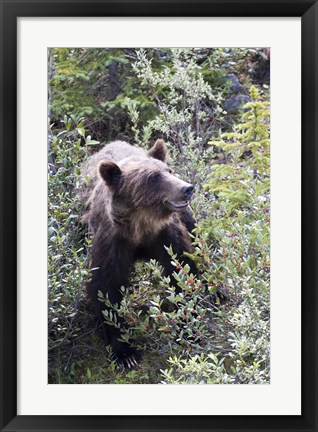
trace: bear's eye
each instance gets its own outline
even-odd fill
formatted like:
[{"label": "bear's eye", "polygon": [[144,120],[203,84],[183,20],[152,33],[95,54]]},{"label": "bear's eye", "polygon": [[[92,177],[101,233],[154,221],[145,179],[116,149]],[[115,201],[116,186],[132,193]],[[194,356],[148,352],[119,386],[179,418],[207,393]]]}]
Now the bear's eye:
[{"label": "bear's eye", "polygon": [[172,169],[169,168],[168,171],[169,174],[172,174],[173,170],[172,172]]}]

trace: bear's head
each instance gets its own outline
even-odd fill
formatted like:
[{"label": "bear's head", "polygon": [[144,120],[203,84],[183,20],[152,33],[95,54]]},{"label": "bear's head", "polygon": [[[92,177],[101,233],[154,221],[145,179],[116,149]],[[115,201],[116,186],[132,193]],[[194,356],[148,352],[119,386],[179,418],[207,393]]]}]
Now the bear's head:
[{"label": "bear's head", "polygon": [[159,221],[163,221],[171,216],[175,212],[181,212],[186,210],[193,193],[194,189],[192,185],[182,180],[174,175],[166,163],[167,148],[165,142],[159,138],[151,149],[143,156],[138,155],[128,157],[117,163],[106,160],[101,162],[99,166],[99,172],[107,187],[112,192],[112,213],[115,219],[120,223],[142,221],[152,221],[151,225],[155,225]]}]

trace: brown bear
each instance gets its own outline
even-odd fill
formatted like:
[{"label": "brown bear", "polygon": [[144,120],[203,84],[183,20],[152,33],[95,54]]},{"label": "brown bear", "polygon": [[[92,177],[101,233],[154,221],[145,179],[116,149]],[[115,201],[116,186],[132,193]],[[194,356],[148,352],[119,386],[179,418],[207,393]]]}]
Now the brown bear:
[{"label": "brown bear", "polygon": [[[189,233],[194,227],[194,221],[188,207],[194,189],[192,185],[176,177],[166,163],[167,147],[163,139],[158,139],[153,147],[147,152],[140,148],[121,141],[110,143],[90,158],[82,168],[81,175],[91,179],[82,196],[87,211],[84,217],[93,235],[92,246],[92,279],[88,289],[88,294],[100,318],[104,304],[98,300],[98,290],[108,297],[112,304],[119,304],[122,298],[121,286],[129,286],[129,276],[134,264],[138,260],[155,259],[161,263],[167,275],[171,275],[174,270],[169,256],[164,246],[171,246],[182,262],[188,263],[193,274],[197,273],[194,263],[182,254],[185,252],[192,252],[192,247]],[[137,361],[139,354],[127,344],[119,341],[120,333],[117,328],[105,325],[107,338],[118,360],[129,366]]]}]

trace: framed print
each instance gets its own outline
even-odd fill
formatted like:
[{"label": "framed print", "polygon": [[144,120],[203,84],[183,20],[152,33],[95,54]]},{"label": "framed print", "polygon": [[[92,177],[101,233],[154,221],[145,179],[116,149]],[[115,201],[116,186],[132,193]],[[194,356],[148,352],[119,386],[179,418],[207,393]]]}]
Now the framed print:
[{"label": "framed print", "polygon": [[[317,430],[316,210],[317,80],[317,1],[211,1],[201,2],[75,1],[57,2],[1,1],[1,12],[1,340],[1,431],[91,430]],[[85,286],[95,313],[88,305]]]}]

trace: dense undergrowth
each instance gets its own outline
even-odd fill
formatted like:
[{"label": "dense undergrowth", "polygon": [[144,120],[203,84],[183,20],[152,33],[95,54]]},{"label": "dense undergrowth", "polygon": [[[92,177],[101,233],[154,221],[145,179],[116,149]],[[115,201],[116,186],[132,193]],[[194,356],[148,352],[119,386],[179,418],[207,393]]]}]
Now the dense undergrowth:
[{"label": "dense undergrowth", "polygon": [[[64,104],[55,96],[50,128],[49,203],[49,311],[49,383],[221,383],[258,384],[269,383],[270,365],[270,249],[269,233],[270,211],[270,177],[268,83],[248,72],[253,59],[254,72],[268,53],[261,50],[202,50],[147,50],[125,51],[85,50],[81,53],[52,51],[56,60],[50,83],[52,95],[60,94],[61,86],[72,77],[76,89],[82,79],[90,90],[86,95],[85,104],[96,104],[94,88],[105,89],[98,93],[101,100],[96,110],[80,112],[80,103],[72,93],[62,95],[72,108]],[[191,257],[202,272],[199,279],[190,274],[187,266],[176,260],[173,250],[168,249],[176,269],[174,276],[181,290],[179,294],[162,275],[160,266],[155,261],[137,263],[130,287],[124,289],[124,300],[115,312],[130,324],[122,332],[122,338],[143,351],[143,358],[139,366],[131,371],[118,368],[109,349],[98,336],[98,330],[88,311],[85,288],[90,276],[89,252],[91,240],[80,221],[82,209],[76,193],[80,164],[104,144],[100,125],[94,135],[93,119],[105,116],[108,125],[115,111],[119,117],[129,119],[130,128],[121,128],[117,120],[113,131],[104,135],[113,138],[114,130],[121,129],[122,137],[143,147],[149,147],[155,137],[163,136],[169,145],[170,163],[181,178],[192,181],[196,191],[191,206],[198,225],[193,235],[195,250]],[[226,77],[234,73],[239,77],[249,102],[235,112],[229,113],[224,109],[224,100],[231,97],[233,82]],[[119,89],[115,98],[111,99],[112,83],[105,72],[116,62]],[[95,56],[96,68],[89,73],[85,70],[90,53]],[[105,314],[105,320],[117,326],[117,314]],[[74,78],[74,69],[79,74],[80,68],[84,74]],[[86,55],[82,61],[78,61],[77,54]]]}]

